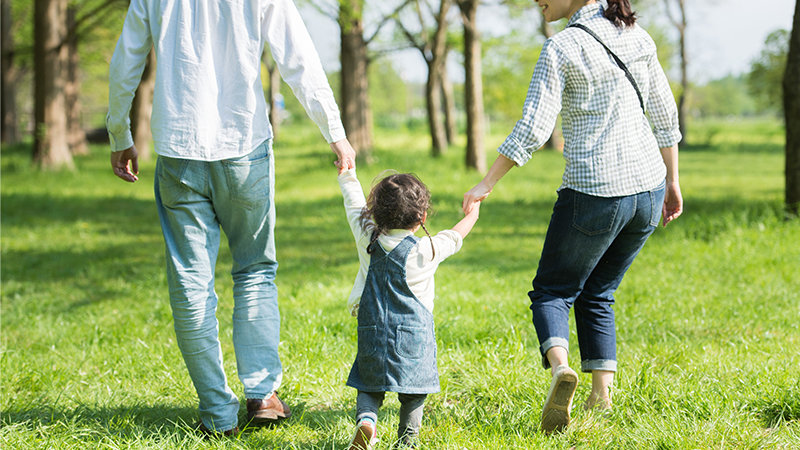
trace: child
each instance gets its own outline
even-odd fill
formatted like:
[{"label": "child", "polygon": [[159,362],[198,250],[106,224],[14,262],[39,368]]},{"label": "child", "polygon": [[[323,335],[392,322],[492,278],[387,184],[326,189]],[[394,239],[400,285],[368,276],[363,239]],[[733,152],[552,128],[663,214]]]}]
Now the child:
[{"label": "child", "polygon": [[[433,318],[434,274],[439,264],[460,249],[463,239],[471,230],[478,218],[478,207],[449,230],[443,231],[432,237],[425,227],[430,201],[430,193],[424,184],[413,174],[392,174],[380,180],[371,191],[366,201],[354,169],[341,171],[338,180],[342,191],[347,218],[357,244],[360,266],[348,303],[351,314],[358,317],[358,352],[346,384],[357,389],[356,429],[349,450],[369,450],[376,441],[377,415],[386,391],[397,392],[401,404],[398,437],[399,443],[414,446],[420,429],[424,402],[427,394],[439,391]],[[413,235],[422,226],[428,239],[419,239]]]}]

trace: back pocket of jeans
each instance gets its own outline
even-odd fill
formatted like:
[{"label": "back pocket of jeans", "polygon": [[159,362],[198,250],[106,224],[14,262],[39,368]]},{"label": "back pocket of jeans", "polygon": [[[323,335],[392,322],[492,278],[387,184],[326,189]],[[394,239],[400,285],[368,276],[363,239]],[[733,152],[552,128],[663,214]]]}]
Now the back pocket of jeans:
[{"label": "back pocket of jeans", "polygon": [[230,160],[222,162],[227,180],[230,197],[232,202],[248,209],[253,209],[262,204],[269,203],[270,177],[271,176],[269,154],[259,159],[253,160]]},{"label": "back pocket of jeans", "polygon": [[175,207],[185,201],[191,190],[186,186],[184,176],[190,161],[184,159],[170,158],[163,158],[158,158],[156,174],[158,178],[158,184],[159,194],[162,204],[167,207]]},{"label": "back pocket of jeans", "polygon": [[574,192],[574,205],[573,226],[578,230],[587,235],[599,235],[611,231],[620,205],[621,199],[618,197],[611,198],[592,196],[578,192]]}]

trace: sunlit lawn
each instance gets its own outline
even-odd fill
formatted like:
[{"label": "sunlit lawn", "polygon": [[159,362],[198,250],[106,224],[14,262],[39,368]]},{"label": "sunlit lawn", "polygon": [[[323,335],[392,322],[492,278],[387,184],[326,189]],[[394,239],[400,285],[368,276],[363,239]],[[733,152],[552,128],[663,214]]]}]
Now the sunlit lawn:
[{"label": "sunlit lawn", "polygon": [[[613,413],[606,417],[591,416],[576,407],[574,424],[564,434],[547,437],[536,431],[549,375],[541,367],[527,296],[563,167],[560,155],[546,150],[502,180],[482,209],[480,221],[460,252],[442,265],[437,274],[436,325],[442,392],[429,397],[423,422],[423,449],[570,448],[800,448],[800,319],[800,223],[783,221],[783,129],[766,121],[697,125],[694,136],[701,143],[681,153],[682,186],[686,202],[685,216],[653,236],[619,289],[616,307],[620,363]],[[294,416],[280,427],[245,432],[237,438],[205,442],[187,427],[197,420],[195,395],[174,340],[164,273],[163,245],[152,196],[153,162],[143,164],[139,183],[129,185],[112,177],[105,146],[95,147],[91,156],[78,159],[76,172],[41,173],[30,168],[27,146],[2,148],[2,359],[0,363],[0,448],[344,448],[351,434],[356,392],[344,385],[356,348],[356,324],[344,307],[358,264],[345,220],[330,151],[315,131],[307,125],[285,129],[276,142],[279,284],[282,317],[281,354],[286,375],[280,394],[293,408]],[[381,130],[377,132],[373,164],[358,169],[364,189],[384,169],[416,172],[431,188],[436,213],[430,220],[432,232],[451,227],[460,217],[460,198],[481,177],[463,169],[463,145],[455,146],[441,159],[430,158],[425,133]],[[222,344],[229,381],[241,398],[231,341],[230,255],[224,248],[217,268]],[[380,449],[392,446],[399,403],[390,395],[379,419]],[[590,389],[590,376],[582,374],[576,398],[579,406]],[[576,339],[572,336],[572,364],[579,367]],[[490,136],[487,147],[498,145],[504,136]]]}]

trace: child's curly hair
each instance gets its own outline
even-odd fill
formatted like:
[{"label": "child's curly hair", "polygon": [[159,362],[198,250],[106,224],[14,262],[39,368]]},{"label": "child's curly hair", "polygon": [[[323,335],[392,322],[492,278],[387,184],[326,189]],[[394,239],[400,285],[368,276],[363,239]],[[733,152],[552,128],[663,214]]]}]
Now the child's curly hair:
[{"label": "child's curly hair", "polygon": [[370,223],[374,223],[374,228],[369,246],[367,248],[368,253],[372,253],[373,247],[379,236],[393,229],[410,229],[420,224],[431,241],[432,252],[435,258],[435,250],[432,239],[423,222],[425,213],[429,211],[431,194],[425,185],[416,175],[408,173],[396,173],[385,177],[374,186],[370,192],[360,218],[362,228],[366,230]]}]

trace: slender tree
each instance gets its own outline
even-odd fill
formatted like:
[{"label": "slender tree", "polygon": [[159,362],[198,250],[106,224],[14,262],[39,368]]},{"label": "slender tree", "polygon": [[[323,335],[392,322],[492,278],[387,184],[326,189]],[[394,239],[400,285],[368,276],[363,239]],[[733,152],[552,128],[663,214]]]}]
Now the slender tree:
[{"label": "slender tree", "polygon": [[67,144],[71,153],[75,155],[81,155],[88,154],[88,144],[85,131],[82,124],[82,106],[80,93],[81,88],[78,47],[78,36],[75,31],[76,23],[76,9],[74,5],[70,5],[67,9],[67,27],[68,31],[65,39],[66,53],[66,70],[64,84],[64,92],[66,105],[67,123]]},{"label": "slender tree", "polygon": [[15,59],[15,44],[12,31],[12,20],[10,0],[0,0],[0,19],[2,20],[0,42],[2,46],[2,86],[0,94],[2,105],[2,127],[0,134],[3,143],[14,143],[19,140],[17,123],[16,100],[16,87],[18,76]]},{"label": "slender tree", "polygon": [[269,119],[273,132],[273,136],[277,136],[280,128],[282,118],[280,109],[278,105],[278,101],[280,96],[280,86],[281,80],[280,73],[275,62],[267,48],[262,55],[262,60],[267,70],[268,76],[267,99],[269,107]]},{"label": "slender tree", "polygon": [[800,0],[796,3],[785,74],[783,81],[784,94],[783,98],[785,118],[786,139],[785,158],[785,202],[788,214],[792,217],[797,217],[800,212]]},{"label": "slender tree", "polygon": [[365,0],[340,0],[337,20],[340,30],[340,54],[341,66],[340,107],[342,111],[342,120],[350,142],[359,154],[368,159],[373,145],[372,129],[373,125],[368,93],[368,70],[369,60],[367,50],[368,42],[364,35],[364,29],[363,16]]},{"label": "slender tree", "polygon": [[456,113],[454,93],[453,83],[448,75],[447,56],[449,53],[449,45],[443,60],[443,66],[441,72],[441,80],[443,104],[445,119],[445,127],[446,137],[448,145],[452,145],[455,141],[457,133],[456,126]]},{"label": "slender tree", "polygon": [[[410,44],[420,52],[427,65],[427,74],[425,94],[429,129],[432,143],[432,153],[434,157],[441,156],[447,147],[448,142],[447,131],[441,117],[442,109],[443,80],[445,67],[447,30],[448,26],[447,17],[452,0],[439,0],[439,5],[436,11],[428,1],[413,1],[415,16],[415,25],[419,26],[420,32],[414,34],[399,16],[394,19]],[[426,16],[432,16],[433,24],[430,26]]]},{"label": "slender tree", "polygon": [[484,114],[480,34],[477,25],[478,7],[481,0],[456,0],[461,14],[464,33],[465,97],[465,103],[467,115],[467,145],[465,159],[466,167],[481,172],[486,172],[486,163],[484,143]]},{"label": "slender tree", "polygon": [[[688,109],[687,97],[689,88],[688,72],[687,68],[688,64],[688,60],[686,48],[686,41],[687,19],[685,5],[685,0],[664,0],[665,10],[670,21],[678,32],[679,43],[678,47],[679,53],[680,75],[681,90],[678,99],[679,127],[682,135],[682,139],[679,145],[684,145],[686,141]],[[677,16],[673,11],[673,5],[677,6]]]}]

